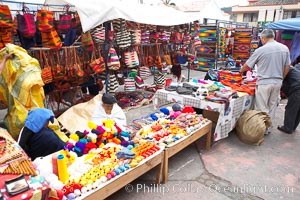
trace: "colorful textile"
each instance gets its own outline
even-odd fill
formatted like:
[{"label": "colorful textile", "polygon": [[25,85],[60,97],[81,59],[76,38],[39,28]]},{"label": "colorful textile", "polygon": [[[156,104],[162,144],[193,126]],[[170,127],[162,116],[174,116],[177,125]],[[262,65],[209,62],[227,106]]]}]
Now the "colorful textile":
[{"label": "colorful textile", "polygon": [[219,28],[218,33],[218,60],[225,60],[226,56],[225,54],[226,46],[226,28]]},{"label": "colorful textile", "polygon": [[252,28],[236,28],[234,34],[234,40],[233,51],[233,55],[234,59],[238,60],[240,59],[243,61],[247,60],[250,56],[250,52],[252,37]]},{"label": "colorful textile", "polygon": [[[196,70],[204,71],[208,71],[210,68],[214,68],[215,67],[215,63],[217,44],[216,45],[217,39],[217,31],[216,26],[201,26],[201,27],[198,31],[198,35],[200,40],[202,41],[201,44],[196,46],[195,49],[197,53],[198,66],[196,66]],[[227,31],[223,29],[218,30],[220,31],[220,32],[223,36],[224,31]],[[221,41],[221,45],[223,45],[224,47],[224,45]]]},{"label": "colorful textile", "polygon": [[[8,53],[12,53],[16,56],[12,61],[7,61],[5,66],[3,72],[0,77],[1,82],[0,87],[0,98],[8,107],[8,114],[4,117],[5,124],[13,138],[17,139],[20,131],[24,124],[28,111],[38,107],[43,109],[44,105],[43,102],[44,98],[43,81],[41,77],[41,71],[40,66],[37,60],[29,56],[26,50],[18,46],[11,44],[7,44],[6,49]],[[0,53],[0,61],[2,58],[3,54]]]}]

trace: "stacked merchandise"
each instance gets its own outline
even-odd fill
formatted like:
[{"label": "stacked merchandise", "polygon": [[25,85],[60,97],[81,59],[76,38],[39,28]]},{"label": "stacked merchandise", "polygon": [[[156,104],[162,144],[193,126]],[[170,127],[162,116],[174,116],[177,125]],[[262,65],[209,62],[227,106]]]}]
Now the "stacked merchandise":
[{"label": "stacked merchandise", "polygon": [[34,161],[37,168],[40,173],[39,175],[45,178],[49,185],[54,185],[63,192],[67,199],[75,199],[75,197],[84,198],[85,195],[89,195],[96,189],[105,186],[109,181],[113,181],[123,174],[141,164],[147,159],[156,155],[164,149],[158,146],[154,143],[140,138],[136,138],[130,139],[130,134],[126,129],[122,129],[116,124],[114,120],[109,119],[101,121],[101,126],[92,122],[88,122],[88,129],[70,134],[70,137],[64,149],[42,159],[37,159]]},{"label": "stacked merchandise", "polygon": [[226,60],[226,56],[225,52],[226,48],[226,32],[227,32],[226,28],[219,28],[218,31],[218,60],[222,61]]},{"label": "stacked merchandise", "polygon": [[245,61],[249,58],[250,54],[250,46],[252,38],[252,28],[236,28],[234,34],[234,39],[233,56],[235,60],[238,60]]},{"label": "stacked merchandise", "polygon": [[258,29],[259,28],[253,28],[252,34],[251,47],[250,54],[251,54],[258,48],[259,44]]},{"label": "stacked merchandise", "polygon": [[198,35],[200,39],[202,42],[202,44],[196,47],[197,54],[198,60],[198,70],[203,71],[207,71],[211,68],[215,68],[215,55],[216,49],[217,33],[216,26],[202,26],[199,30]]}]

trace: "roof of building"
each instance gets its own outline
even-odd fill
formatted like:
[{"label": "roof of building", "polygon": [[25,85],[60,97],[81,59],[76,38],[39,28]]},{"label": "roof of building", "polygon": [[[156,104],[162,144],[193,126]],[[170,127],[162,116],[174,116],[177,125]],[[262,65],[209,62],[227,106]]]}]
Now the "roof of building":
[{"label": "roof of building", "polygon": [[297,4],[298,2],[298,0],[259,0],[261,1],[251,4],[252,5],[258,6],[261,5],[280,5],[293,4]]}]

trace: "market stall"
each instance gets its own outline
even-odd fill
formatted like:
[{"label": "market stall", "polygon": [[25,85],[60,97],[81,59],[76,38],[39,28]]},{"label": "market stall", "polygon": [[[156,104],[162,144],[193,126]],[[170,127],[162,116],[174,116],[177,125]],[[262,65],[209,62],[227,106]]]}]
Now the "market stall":
[{"label": "market stall", "polygon": [[[171,102],[176,102],[204,110],[203,115],[209,119],[215,122],[215,130],[213,133],[214,142],[227,137],[228,137],[229,132],[233,130],[235,126],[237,121],[243,112],[251,108],[254,93],[250,91],[247,91],[247,86],[244,88],[239,88],[237,83],[237,87],[232,90],[230,87],[227,87],[220,82],[216,82],[199,80],[195,80],[191,82],[190,81],[190,85],[183,86],[183,88],[191,88],[196,86],[195,91],[187,91],[187,90],[183,93],[177,88],[173,88],[173,91],[162,89],[157,91],[154,98],[154,106],[159,107],[167,104]],[[236,91],[244,91],[245,92],[240,92],[236,93]]]}]

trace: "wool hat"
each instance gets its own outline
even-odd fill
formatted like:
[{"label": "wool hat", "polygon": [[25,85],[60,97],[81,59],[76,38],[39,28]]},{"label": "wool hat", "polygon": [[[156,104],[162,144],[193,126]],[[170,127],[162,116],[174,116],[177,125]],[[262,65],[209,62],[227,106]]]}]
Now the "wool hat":
[{"label": "wool hat", "polygon": [[116,98],[112,95],[108,93],[104,93],[102,96],[102,102],[106,104],[112,104],[117,103],[117,102]]}]

